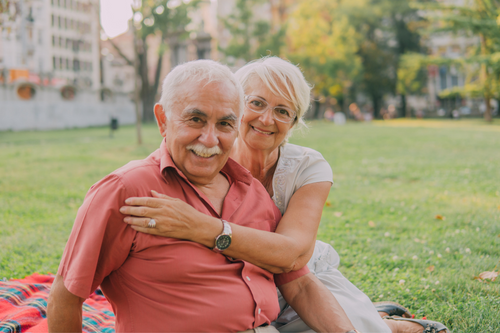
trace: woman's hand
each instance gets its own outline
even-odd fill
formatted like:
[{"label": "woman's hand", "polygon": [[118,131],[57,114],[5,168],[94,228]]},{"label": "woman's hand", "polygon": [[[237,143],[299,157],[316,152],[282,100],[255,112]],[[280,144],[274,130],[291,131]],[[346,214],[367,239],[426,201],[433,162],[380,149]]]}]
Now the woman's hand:
[{"label": "woman's hand", "polygon": [[[132,197],[125,200],[126,205],[120,208],[121,214],[130,215],[124,218],[124,222],[130,224],[133,229],[141,232],[160,236],[197,241],[201,243],[206,243],[199,237],[202,232],[204,227],[203,222],[214,222],[212,221],[207,221],[210,217],[198,211],[188,204],[181,200],[164,195],[152,190],[153,197]],[[154,228],[147,227],[150,219],[154,219],[157,224]],[[222,224],[219,220],[220,227],[222,229]],[[213,247],[213,238],[211,241]],[[211,227],[207,224],[206,227]],[[203,244],[209,246],[210,244]]]}]

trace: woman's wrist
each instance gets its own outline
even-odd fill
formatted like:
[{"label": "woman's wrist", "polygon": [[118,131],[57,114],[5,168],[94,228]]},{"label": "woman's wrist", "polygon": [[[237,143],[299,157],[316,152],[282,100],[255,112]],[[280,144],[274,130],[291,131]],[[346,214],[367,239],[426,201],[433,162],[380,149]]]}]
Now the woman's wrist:
[{"label": "woman's wrist", "polygon": [[220,219],[200,213],[195,225],[194,239],[191,240],[201,244],[210,248],[213,248],[215,245],[215,238],[221,233],[223,229],[223,225]]}]

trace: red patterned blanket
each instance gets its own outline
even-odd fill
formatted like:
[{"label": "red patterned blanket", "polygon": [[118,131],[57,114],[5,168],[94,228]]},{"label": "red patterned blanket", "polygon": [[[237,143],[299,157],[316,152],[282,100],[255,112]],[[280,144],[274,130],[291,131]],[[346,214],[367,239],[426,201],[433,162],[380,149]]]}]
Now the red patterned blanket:
[{"label": "red patterned blanket", "polygon": [[[48,296],[54,277],[55,276],[41,275],[36,273],[23,279],[7,281],[0,281],[0,332],[48,332],[46,313]],[[114,326],[115,318],[110,305],[102,294],[99,289],[84,302],[83,309],[83,321],[82,328],[83,332],[115,332]]]}]

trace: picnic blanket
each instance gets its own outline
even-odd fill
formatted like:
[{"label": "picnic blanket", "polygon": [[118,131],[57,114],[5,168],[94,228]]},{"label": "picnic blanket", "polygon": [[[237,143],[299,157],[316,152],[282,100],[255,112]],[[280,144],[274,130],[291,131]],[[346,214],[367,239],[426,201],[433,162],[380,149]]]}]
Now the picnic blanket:
[{"label": "picnic blanket", "polygon": [[[48,295],[54,278],[52,275],[41,275],[36,273],[23,279],[16,279],[8,281],[0,281],[0,332],[48,332],[48,328],[46,316],[47,304]],[[115,318],[110,304],[98,289],[83,303],[83,317],[82,328],[83,332],[115,332]]]}]

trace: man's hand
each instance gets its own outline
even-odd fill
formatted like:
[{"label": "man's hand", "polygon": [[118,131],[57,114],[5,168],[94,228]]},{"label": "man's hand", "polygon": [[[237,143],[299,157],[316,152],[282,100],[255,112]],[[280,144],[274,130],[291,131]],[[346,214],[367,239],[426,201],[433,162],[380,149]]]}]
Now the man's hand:
[{"label": "man's hand", "polygon": [[299,278],[281,286],[279,288],[284,298],[306,324],[316,332],[347,332],[354,329],[354,327],[338,302],[329,290],[323,284],[318,278],[311,273],[309,273]]},{"label": "man's hand", "polygon": [[68,291],[64,284],[62,276],[57,275],[54,281],[49,295],[47,311],[48,326],[50,332],[82,332],[82,306],[84,299],[77,296]]}]

